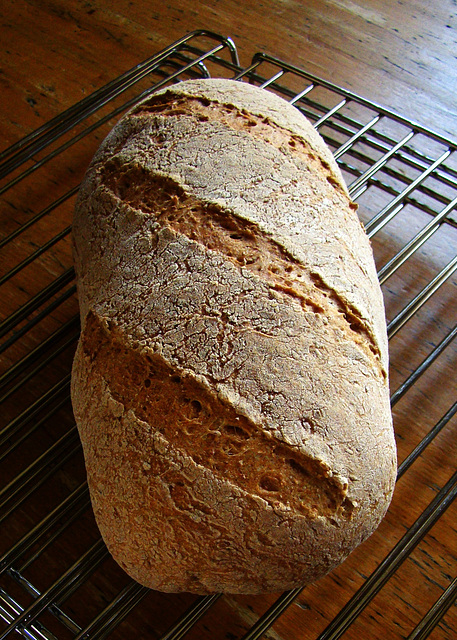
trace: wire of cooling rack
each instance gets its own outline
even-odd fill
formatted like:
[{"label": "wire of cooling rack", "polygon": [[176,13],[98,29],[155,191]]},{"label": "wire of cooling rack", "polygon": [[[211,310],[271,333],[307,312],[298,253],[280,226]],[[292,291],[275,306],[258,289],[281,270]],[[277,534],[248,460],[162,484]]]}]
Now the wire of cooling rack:
[{"label": "wire of cooling rack", "polygon": [[[452,436],[457,412],[455,370],[457,328],[455,314],[457,255],[457,143],[345,89],[267,54],[255,54],[247,68],[241,67],[233,40],[202,30],[189,34],[119,77],[0,153],[0,190],[5,207],[0,283],[5,302],[0,327],[2,421],[0,425],[0,525],[3,531],[0,554],[0,640],[17,632],[25,638],[55,640],[148,637],[144,629],[154,627],[153,636],[168,640],[203,637],[257,639],[280,626],[281,638],[293,638],[297,623],[307,625],[309,638],[333,640],[355,628],[353,637],[377,638],[389,627],[410,638],[424,639],[434,630],[438,638],[448,638],[457,588],[449,565],[457,553],[451,514],[457,489],[455,444]],[[102,138],[123,111],[155,89],[188,77],[228,77],[255,84],[284,97],[312,121],[334,153],[372,242],[385,299],[391,354],[392,405],[400,455],[396,497],[382,528],[343,565],[355,587],[347,596],[337,572],[320,582],[329,600],[320,612],[321,585],[284,593],[277,598],[239,599],[237,605],[220,594],[195,598],[154,593],[128,579],[108,555],[93,521],[79,443],[69,401],[69,374],[79,327],[69,236],[74,198],[87,164]],[[401,573],[419,565],[423,589],[406,588]],[[428,569],[421,562],[423,546],[432,560]],[[411,509],[401,512],[401,500],[411,501]],[[394,604],[388,612],[382,611],[384,599]],[[23,206],[23,216],[16,214],[26,197],[31,206]],[[45,193],[36,186],[38,182],[48,185]],[[63,179],[51,181],[56,171]]]}]

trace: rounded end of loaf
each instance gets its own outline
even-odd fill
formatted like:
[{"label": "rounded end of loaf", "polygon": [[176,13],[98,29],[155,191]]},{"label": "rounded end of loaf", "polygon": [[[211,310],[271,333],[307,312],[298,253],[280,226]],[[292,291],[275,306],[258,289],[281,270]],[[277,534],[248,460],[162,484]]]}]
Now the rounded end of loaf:
[{"label": "rounded end of loaf", "polygon": [[[358,450],[356,466],[352,465],[350,479],[334,474],[319,457],[306,456],[265,433],[258,424],[244,416],[230,403],[198,380],[188,371],[173,368],[160,356],[127,339],[116,326],[92,313],[88,315],[73,367],[72,400],[83,445],[92,503],[98,526],[112,556],[129,575],[144,586],[166,592],[214,593],[218,592],[254,594],[288,590],[314,582],[336,567],[377,528],[387,509],[395,483],[395,443],[385,434],[383,448],[365,438],[365,447],[372,446],[371,457]],[[341,457],[348,455],[348,442],[339,445]],[[379,466],[370,478],[373,454]],[[135,392],[124,393],[122,385]]]}]

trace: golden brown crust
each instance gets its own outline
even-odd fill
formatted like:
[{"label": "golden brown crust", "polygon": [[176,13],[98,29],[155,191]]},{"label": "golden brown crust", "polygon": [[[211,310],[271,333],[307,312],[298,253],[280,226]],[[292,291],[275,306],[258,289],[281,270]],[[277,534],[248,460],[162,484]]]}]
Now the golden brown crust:
[{"label": "golden brown crust", "polygon": [[370,248],[332,157],[317,134],[294,108],[264,91],[230,81],[190,81],[161,92],[130,112],[101,146],[83,185],[75,214],[74,238],[83,331],[73,369],[72,398],[84,448],[94,509],[101,530],[114,557],[141,583],[163,590],[252,592],[282,590],[314,580],[337,564],[378,525],[389,504],[395,477],[395,454],[387,382],[387,352],[382,300]]}]

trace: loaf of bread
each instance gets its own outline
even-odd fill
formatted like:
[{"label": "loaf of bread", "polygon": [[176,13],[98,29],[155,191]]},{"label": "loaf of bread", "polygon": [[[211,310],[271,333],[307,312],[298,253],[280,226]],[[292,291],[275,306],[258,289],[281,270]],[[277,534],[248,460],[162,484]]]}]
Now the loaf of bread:
[{"label": "loaf of bread", "polygon": [[83,446],[93,507],[99,528],[111,554],[128,574],[144,585],[164,591],[255,593],[290,589],[314,581],[334,568],[379,525],[390,502],[396,473],[396,453],[390,411],[387,371],[388,361],[384,308],[371,248],[334,159],[319,135],[297,109],[268,91],[241,82],[216,80],[189,80],[154,94],[132,109],[110,133],[95,156],[81,187],[74,218],[74,248],[82,326],[72,377],[72,402]]}]

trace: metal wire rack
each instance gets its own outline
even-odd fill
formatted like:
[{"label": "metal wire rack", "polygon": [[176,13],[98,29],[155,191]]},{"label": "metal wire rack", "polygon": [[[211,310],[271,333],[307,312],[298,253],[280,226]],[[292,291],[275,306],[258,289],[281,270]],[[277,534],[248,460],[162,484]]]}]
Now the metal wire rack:
[{"label": "metal wire rack", "polygon": [[[106,85],[0,154],[0,192],[3,205],[1,250],[0,392],[2,407],[0,431],[0,640],[16,633],[30,639],[177,638],[311,638],[333,640],[342,637],[425,639],[433,630],[433,638],[456,638],[457,554],[455,497],[457,492],[456,403],[457,265],[457,143],[296,67],[268,55],[256,54],[247,68],[241,68],[234,42],[211,32],[193,32]],[[95,526],[90,506],[81,451],[69,400],[70,367],[80,326],[69,240],[74,198],[85,169],[98,144],[124,110],[155,89],[189,77],[229,77],[257,84],[286,98],[311,120],[336,155],[373,245],[385,299],[390,341],[392,404],[400,460],[397,487],[391,509],[378,531],[339,568],[315,585],[276,596],[249,597],[172,595],[152,592],[131,581],[110,558]]]}]

